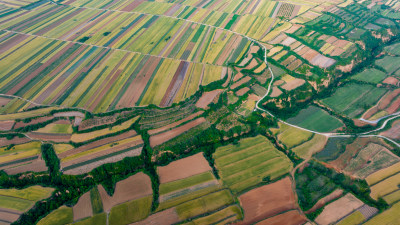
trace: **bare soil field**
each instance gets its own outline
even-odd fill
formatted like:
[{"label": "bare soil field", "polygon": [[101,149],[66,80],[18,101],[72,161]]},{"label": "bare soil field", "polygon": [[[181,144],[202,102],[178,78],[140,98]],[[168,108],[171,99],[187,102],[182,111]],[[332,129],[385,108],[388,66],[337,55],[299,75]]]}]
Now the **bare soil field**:
[{"label": "bare soil field", "polygon": [[77,221],[82,219],[85,218],[93,216],[92,207],[91,203],[90,192],[87,192],[80,197],[76,205],[74,206],[73,207],[73,213],[74,221]]},{"label": "bare soil field", "polygon": [[291,187],[292,183],[289,176],[274,183],[269,184],[252,190],[240,196],[239,195],[239,200],[244,210],[244,220],[237,224],[251,224],[273,216],[281,212],[293,209],[295,208],[295,199],[294,194]]},{"label": "bare soil field", "polygon": [[2,168],[7,174],[12,175],[29,171],[38,172],[48,171],[47,170],[48,168],[47,167],[44,160],[40,159],[40,156],[39,158],[31,161],[11,165],[5,168]]},{"label": "bare soil field", "polygon": [[2,210],[4,209],[0,208],[0,220],[0,224],[2,224],[1,222],[8,222],[3,224],[8,224],[9,224],[17,220],[21,216],[20,213],[12,212],[10,210],[6,209]]},{"label": "bare soil field", "polygon": [[141,198],[152,194],[152,190],[151,181],[149,177],[141,172],[129,177],[128,178],[117,183],[115,189],[114,194],[112,197],[108,195],[102,185],[98,185],[98,189],[103,203],[104,211],[109,212],[113,206],[129,201]]},{"label": "bare soil field", "polygon": [[232,87],[229,88],[234,89],[251,80],[251,77],[247,77],[249,76],[242,78],[242,79],[230,86]]},{"label": "bare soil field", "polygon": [[175,208],[171,208],[151,215],[144,220],[131,224],[132,225],[146,225],[150,224],[163,225],[167,225],[174,224],[180,221],[180,219],[177,213]]},{"label": "bare soil field", "polygon": [[7,131],[11,130],[14,124],[14,121],[12,120],[8,121],[0,121],[0,130],[3,131]]},{"label": "bare soil field", "polygon": [[298,88],[296,87],[302,86],[305,82],[305,80],[296,78],[296,79],[293,80],[283,85],[282,84],[282,88],[289,91]]},{"label": "bare soil field", "polygon": [[203,93],[203,94],[198,101],[197,100],[196,107],[197,107],[205,109],[214,99],[217,96],[222,92],[222,89],[217,89],[212,91]]},{"label": "bare soil field", "polygon": [[237,95],[238,96],[242,96],[247,93],[250,89],[249,87],[244,87],[234,93]]},{"label": "bare soil field", "polygon": [[209,165],[208,161],[204,158],[203,153],[198,153],[198,154],[172,162],[166,166],[156,168],[160,179],[160,184],[165,183],[177,180],[182,179],[198,174],[208,171],[210,171],[213,169]]},{"label": "bare soil field", "polygon": [[339,189],[337,189],[328,195],[324,197],[319,200],[318,201],[313,207],[305,212],[307,214],[314,212],[318,209],[324,206],[325,206],[326,203],[338,198],[342,196],[343,192],[343,190]]},{"label": "bare soil field", "polygon": [[197,119],[187,123],[179,127],[177,127],[166,132],[156,135],[150,137],[150,144],[153,148],[154,147],[163,143],[193,128],[207,121],[205,119],[204,117],[201,117]]},{"label": "bare soil field", "polygon": [[350,193],[326,206],[325,207],[321,214],[315,219],[315,222],[321,225],[327,225],[332,224],[336,222],[356,209],[364,205],[364,203],[351,194]]},{"label": "bare soil field", "polygon": [[394,139],[400,139],[400,120],[396,121],[395,121],[390,129],[386,131],[381,133],[381,135]]},{"label": "bare soil field", "polygon": [[288,225],[299,225],[303,224],[308,220],[296,210],[292,210],[269,218],[260,222],[256,223],[256,225],[283,225],[281,224]]},{"label": "bare soil field", "polygon": [[397,85],[399,81],[399,80],[393,77],[387,77],[386,79],[382,81],[382,82],[386,84]]},{"label": "bare soil field", "polygon": [[270,95],[272,97],[277,97],[283,93],[278,87],[274,87],[273,86],[272,91]]}]

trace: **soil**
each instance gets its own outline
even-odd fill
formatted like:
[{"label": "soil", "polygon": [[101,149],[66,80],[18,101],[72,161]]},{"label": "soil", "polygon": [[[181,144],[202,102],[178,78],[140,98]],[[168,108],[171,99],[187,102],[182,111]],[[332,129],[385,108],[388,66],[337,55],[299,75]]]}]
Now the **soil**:
[{"label": "soil", "polygon": [[185,158],[175,161],[167,165],[168,166],[158,167],[157,170],[161,184],[189,177],[212,170],[212,169],[209,165],[208,161],[204,158],[203,153],[198,153],[198,154]]},{"label": "soil", "polygon": [[197,102],[195,106],[203,109],[206,109],[209,104],[213,101],[216,96],[220,94],[223,90],[221,89],[217,89],[212,91],[203,93],[203,94]]},{"label": "soil", "polygon": [[292,183],[289,177],[286,177],[276,182],[251,190],[243,195],[239,196],[239,200],[244,210],[244,220],[237,224],[251,224],[273,216],[285,211],[295,209],[295,197],[291,187]]},{"label": "soil", "polygon": [[275,216],[262,221],[256,224],[257,225],[283,225],[281,224],[288,225],[299,225],[303,224],[308,220],[296,210],[292,210]]},{"label": "soil", "polygon": [[150,177],[145,174],[141,172],[129,177],[117,183],[115,189],[114,193],[112,197],[107,194],[102,185],[98,185],[98,189],[103,203],[103,207],[105,212],[110,212],[111,208],[122,203],[126,202],[145,197],[152,194],[152,189]]},{"label": "soil", "polygon": [[90,192],[87,192],[80,197],[77,203],[73,208],[73,213],[74,221],[77,221],[82,219],[85,218],[93,216],[91,201],[90,196]]}]

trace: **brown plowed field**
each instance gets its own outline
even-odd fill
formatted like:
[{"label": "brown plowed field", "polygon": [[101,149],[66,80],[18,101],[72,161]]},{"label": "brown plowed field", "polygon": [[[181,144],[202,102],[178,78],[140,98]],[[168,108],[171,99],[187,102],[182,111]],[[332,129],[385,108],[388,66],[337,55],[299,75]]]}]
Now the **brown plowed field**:
[{"label": "brown plowed field", "polygon": [[308,220],[296,210],[292,210],[275,216],[262,221],[256,224],[257,225],[299,225],[303,224]]},{"label": "brown plowed field", "polygon": [[12,175],[29,171],[38,172],[42,172],[47,170],[47,168],[45,164],[45,161],[40,159],[37,159],[30,162],[19,163],[20,166],[13,165],[6,169],[3,170],[7,173],[7,174]]},{"label": "brown plowed field", "polygon": [[55,134],[45,133],[31,132],[27,134],[29,135],[28,136],[32,138],[32,139],[48,141],[61,142],[69,142],[71,138],[71,135],[67,134]]},{"label": "brown plowed field", "polygon": [[221,89],[217,89],[212,91],[203,93],[203,94],[198,101],[197,100],[196,107],[197,107],[205,109],[214,99],[217,95],[219,95],[222,91]]},{"label": "brown plowed field", "polygon": [[117,183],[115,189],[114,194],[111,198],[107,193],[103,187],[104,186],[98,185],[98,189],[100,193],[101,197],[103,203],[104,211],[109,212],[112,207],[119,204],[129,201],[141,198],[152,194],[152,189],[150,177],[141,172]]},{"label": "brown plowed field", "polygon": [[14,121],[12,120],[8,121],[0,121],[0,130],[5,131],[7,131],[11,130],[14,124]]},{"label": "brown plowed field", "polygon": [[290,210],[295,208],[295,197],[293,193],[291,185],[292,185],[291,179],[287,177],[274,183],[269,184],[252,190],[240,196],[239,195],[239,200],[244,210],[244,220],[237,224],[251,224],[273,216],[280,213],[284,211]]},{"label": "brown plowed field", "polygon": [[198,153],[198,154],[185,158],[175,161],[167,165],[168,166],[158,167],[157,170],[161,184],[177,180],[182,179],[198,174],[208,171],[211,171],[212,169],[206,159],[204,158],[203,153]]},{"label": "brown plowed field", "polygon": [[166,132],[156,135],[150,137],[150,143],[151,147],[154,147],[161,144],[166,142],[171,139],[178,136],[183,133],[207,121],[205,119],[204,117],[201,117],[197,119],[187,123],[179,127],[177,127]]},{"label": "brown plowed field", "polygon": [[82,219],[85,218],[93,216],[92,207],[91,203],[90,192],[87,192],[80,197],[77,203],[73,208],[73,215],[74,221],[77,221]]}]

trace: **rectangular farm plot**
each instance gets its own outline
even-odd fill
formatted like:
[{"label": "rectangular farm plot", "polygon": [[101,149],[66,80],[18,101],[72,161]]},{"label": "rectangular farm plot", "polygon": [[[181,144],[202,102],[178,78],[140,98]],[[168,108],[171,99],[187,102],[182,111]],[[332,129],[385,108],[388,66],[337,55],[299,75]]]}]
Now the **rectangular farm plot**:
[{"label": "rectangular farm plot", "polygon": [[338,221],[342,218],[346,216],[364,205],[364,203],[351,194],[348,194],[343,197],[333,202],[326,206],[322,212],[315,220],[318,224],[322,225],[326,225],[334,223]]},{"label": "rectangular farm plot", "polygon": [[102,139],[76,148],[70,149],[59,154],[58,155],[60,159],[62,170],[67,174],[81,174],[89,172],[95,168],[104,164],[119,161],[126,157],[140,156],[143,145],[143,139],[133,131],[132,132],[128,132],[112,137]]},{"label": "rectangular farm plot", "polygon": [[30,171],[39,172],[48,170],[43,159],[42,161],[41,154],[41,142],[32,141],[27,143],[19,144],[12,144],[16,142],[11,141],[10,145],[0,148],[0,170],[4,170],[7,174],[15,174],[23,172]]},{"label": "rectangular farm plot", "polygon": [[332,96],[322,100],[324,104],[336,111],[350,117],[351,118],[355,118],[361,115],[365,110],[367,108],[371,107],[376,104],[381,97],[386,93],[386,90],[382,88],[378,88],[368,85],[351,83],[343,86],[337,89]]},{"label": "rectangular farm plot", "polygon": [[314,106],[309,106],[299,112],[296,116],[291,118],[286,121],[290,123],[294,124],[307,129],[314,130],[320,132],[332,132],[344,125],[341,120],[329,114],[321,108]]},{"label": "rectangular farm plot", "polygon": [[212,169],[209,165],[208,161],[204,158],[203,153],[198,153],[198,154],[191,156],[172,162],[166,166],[156,168],[159,175],[161,184],[170,182],[186,178],[203,173],[208,171],[212,171]]},{"label": "rectangular farm plot", "polygon": [[289,177],[286,177],[276,182],[256,188],[245,193],[239,196],[239,201],[244,211],[244,219],[241,223],[240,221],[239,224],[253,224],[259,221],[272,217],[281,213],[295,208],[295,197],[291,187],[292,183]]},{"label": "rectangular farm plot", "polygon": [[278,122],[279,127],[278,129],[274,128],[270,130],[277,136],[278,140],[288,147],[291,148],[295,146],[297,146],[311,139],[313,135],[313,133],[294,127],[288,125],[280,122]]},{"label": "rectangular farm plot", "polygon": [[22,213],[30,209],[37,201],[50,197],[50,196],[54,189],[50,188],[46,188],[39,186],[32,186],[27,188],[19,190],[17,189],[0,189],[0,221],[4,222],[7,224],[11,223],[15,221],[20,217]]},{"label": "rectangular farm plot", "polygon": [[400,222],[400,217],[398,216],[400,212],[400,202],[395,204],[392,207],[378,215],[374,217],[365,223],[366,225],[385,224],[399,224]]},{"label": "rectangular farm plot", "polygon": [[258,136],[253,138],[247,138],[240,141],[238,145],[230,145],[218,148],[213,155],[218,170],[223,183],[235,192],[240,192],[250,187],[262,182],[264,178],[274,179],[287,173],[292,168],[292,164],[288,158],[274,147],[264,136]]}]

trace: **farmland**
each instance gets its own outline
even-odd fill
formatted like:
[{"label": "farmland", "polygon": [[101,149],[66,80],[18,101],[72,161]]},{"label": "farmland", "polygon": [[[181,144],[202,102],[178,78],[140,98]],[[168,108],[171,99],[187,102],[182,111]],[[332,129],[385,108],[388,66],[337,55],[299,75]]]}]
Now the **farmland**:
[{"label": "farmland", "polygon": [[218,148],[213,156],[221,178],[224,184],[231,188],[235,192],[239,192],[244,190],[263,181],[263,179],[267,177],[271,179],[277,178],[287,173],[291,169],[292,165],[290,161],[280,152],[265,138],[259,135],[258,137],[245,139],[239,142],[240,144],[236,146],[234,145],[230,145]]},{"label": "farmland", "polygon": [[383,96],[386,91],[385,89],[377,88],[370,85],[348,84],[336,90],[336,92],[330,97],[322,100],[322,103],[335,110],[343,114],[352,118],[355,118],[359,116],[367,109],[372,106],[376,104],[379,99]]},{"label": "farmland", "polygon": [[136,0],[103,1],[99,0],[2,0],[0,4],[0,215],[0,224],[80,225],[173,224],[331,224],[394,223],[400,197],[399,179],[400,163],[398,112],[400,108],[400,76],[398,43],[400,6],[395,0],[372,1],[316,0],[269,1],[253,0],[210,0],[206,1]]},{"label": "farmland", "polygon": [[298,115],[287,120],[287,122],[300,126],[304,128],[321,132],[331,132],[343,126],[343,123],[338,119],[330,115],[326,112],[323,110],[319,108],[314,106],[310,106],[305,109],[301,110]]},{"label": "farmland", "polygon": [[49,197],[52,193],[54,189],[50,188],[44,188],[40,186],[32,186],[27,188],[19,190],[15,189],[0,189],[0,220],[8,224],[13,222],[17,220],[24,212],[29,210],[36,202]]}]

